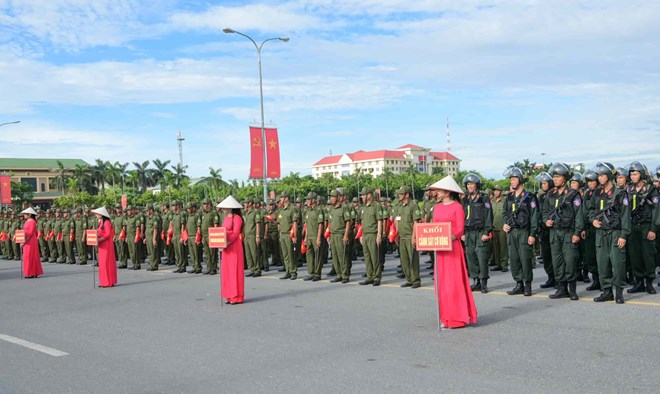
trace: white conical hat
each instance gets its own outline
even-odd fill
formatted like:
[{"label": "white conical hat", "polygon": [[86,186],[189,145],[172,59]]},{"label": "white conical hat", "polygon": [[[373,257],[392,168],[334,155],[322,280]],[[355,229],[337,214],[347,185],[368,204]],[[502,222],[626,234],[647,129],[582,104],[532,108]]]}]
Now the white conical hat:
[{"label": "white conical hat", "polygon": [[106,208],[104,207],[99,207],[101,208],[94,209],[93,208],[92,213],[98,214],[107,218],[110,218],[110,216]]},{"label": "white conical hat", "polygon": [[217,205],[217,208],[234,209],[243,209],[243,208],[242,204],[237,201],[234,197],[230,195],[222,201]]},{"label": "white conical hat", "polygon": [[464,194],[464,192],[461,188],[452,177],[448,175],[442,179],[429,186],[429,189],[437,189],[444,190],[452,192],[455,192],[459,194]]},{"label": "white conical hat", "polygon": [[21,214],[25,214],[38,215],[36,211],[31,207],[29,207],[21,212]]}]

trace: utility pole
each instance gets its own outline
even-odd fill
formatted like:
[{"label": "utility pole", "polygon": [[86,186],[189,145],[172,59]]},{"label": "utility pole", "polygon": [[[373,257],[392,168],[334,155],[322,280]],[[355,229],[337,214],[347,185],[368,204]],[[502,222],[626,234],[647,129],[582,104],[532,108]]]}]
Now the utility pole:
[{"label": "utility pole", "polygon": [[183,147],[182,143],[186,139],[182,137],[182,134],[180,130],[179,130],[177,134],[177,140],[179,152],[179,163],[181,167],[182,169],[183,167]]}]

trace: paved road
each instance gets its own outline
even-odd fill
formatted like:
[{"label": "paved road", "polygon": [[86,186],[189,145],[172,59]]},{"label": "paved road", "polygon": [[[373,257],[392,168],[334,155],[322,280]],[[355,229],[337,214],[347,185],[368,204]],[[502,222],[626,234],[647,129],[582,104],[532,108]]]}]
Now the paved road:
[{"label": "paved road", "polygon": [[[626,305],[596,304],[589,300],[596,295],[579,286],[581,302],[547,300],[548,291],[537,291],[533,298],[503,294],[513,284],[509,273],[496,273],[491,280],[492,294],[474,294],[480,316],[477,327],[437,332],[430,276],[420,289],[400,289],[394,274],[396,262],[388,257],[385,285],[379,288],[357,286],[364,263],[354,265],[354,281],[348,285],[277,280],[278,273],[271,271],[263,278],[246,278],[247,303],[237,306],[220,306],[218,277],[169,273],[119,270],[119,286],[111,289],[93,289],[91,267],[45,264],[45,277],[19,281],[19,262],[0,261],[0,335],[10,336],[69,353],[56,357],[0,339],[0,393],[148,393],[247,392],[252,393],[335,392],[503,392],[517,390],[534,393],[557,392],[659,392],[660,378],[657,367],[660,354],[660,296],[634,295]],[[534,289],[545,279],[541,268],[537,268]]]}]

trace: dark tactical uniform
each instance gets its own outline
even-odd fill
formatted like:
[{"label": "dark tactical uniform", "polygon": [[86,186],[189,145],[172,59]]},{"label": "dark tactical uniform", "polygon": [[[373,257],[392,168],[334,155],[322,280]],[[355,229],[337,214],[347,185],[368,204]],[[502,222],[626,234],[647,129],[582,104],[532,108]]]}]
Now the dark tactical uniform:
[{"label": "dark tactical uniform", "polygon": [[[396,211],[396,215],[394,218],[394,222],[397,227],[399,238],[399,247],[400,259],[403,271],[407,282],[401,286],[406,287],[411,287],[418,288],[421,284],[419,265],[419,252],[414,248],[412,239],[414,223],[421,221],[421,211],[416,201],[410,198],[405,205],[402,200]],[[396,192],[401,196],[407,193],[411,193],[410,186],[404,186]]]},{"label": "dark tactical uniform", "polygon": [[553,298],[564,298],[570,296],[572,300],[577,300],[576,289],[576,280],[579,256],[579,243],[574,241],[574,236],[579,240],[584,227],[583,200],[578,190],[571,190],[566,185],[563,189],[555,188],[547,194],[543,207],[543,224],[550,220],[554,222],[550,230],[550,237],[552,257],[555,278],[559,283],[559,287],[556,293],[549,297]]},{"label": "dark tactical uniform", "polygon": [[535,195],[523,189],[517,196],[514,192],[507,192],[503,215],[505,224],[509,225],[511,229],[507,235],[507,239],[510,267],[513,279],[517,282],[517,287],[509,292],[511,295],[523,293],[527,295],[531,296],[531,283],[533,279],[532,254],[532,247],[528,242],[528,238],[536,235],[538,228],[539,217],[538,210],[538,203]]},{"label": "dark tactical uniform", "polygon": [[596,235],[596,231],[588,217],[589,212],[596,189],[588,189],[584,192],[583,199],[583,206],[582,213],[584,225],[584,236],[582,242],[580,242],[582,261],[582,267],[593,275],[593,284],[585,289],[589,291],[597,290],[601,290],[596,257],[596,246],[595,241]]},{"label": "dark tactical uniform", "polygon": [[649,232],[658,233],[658,217],[660,214],[660,194],[656,188],[652,185],[645,183],[640,187],[631,184],[628,189],[628,196],[631,210],[632,230],[627,246],[630,253],[632,268],[636,283],[634,287],[627,292],[632,293],[646,291],[652,294],[656,293],[652,283],[655,278],[655,258],[656,254],[655,241],[648,240],[648,236]]},{"label": "dark tactical uniform", "polygon": [[490,237],[493,227],[493,221],[491,205],[488,195],[482,192],[478,192],[473,195],[469,195],[464,198],[462,203],[465,214],[465,249],[470,276],[475,282],[471,290],[481,290],[482,286],[481,281],[487,282],[489,275],[488,263],[490,256],[490,239],[485,241],[481,239],[484,236]]},{"label": "dark tactical uniform", "polygon": [[[544,270],[548,276],[548,281],[540,286],[543,288],[547,288],[554,287],[557,279],[555,276],[551,243],[551,233],[550,228],[547,227],[545,220],[542,220],[539,228],[539,236],[541,256],[543,261]],[[547,193],[541,190],[537,196],[541,211],[545,205],[550,189]]]},{"label": "dark tactical uniform", "polygon": [[602,227],[596,229],[596,248],[598,269],[600,280],[604,293],[594,300],[598,302],[613,300],[612,287],[616,287],[617,295],[617,303],[623,303],[622,289],[626,284],[626,248],[619,248],[617,243],[620,238],[626,240],[630,237],[631,229],[631,219],[629,201],[626,192],[618,189],[613,185],[607,192],[602,186],[597,189],[593,197],[593,202],[590,206],[589,219],[592,223],[599,221]]},{"label": "dark tactical uniform", "polygon": [[[297,265],[294,259],[294,245],[290,235],[292,228],[298,219],[297,210],[290,202],[289,204],[280,208],[278,212],[279,232],[280,251],[284,264],[286,275],[281,278],[288,279],[297,279]],[[280,197],[288,197],[288,194],[283,193]]]}]

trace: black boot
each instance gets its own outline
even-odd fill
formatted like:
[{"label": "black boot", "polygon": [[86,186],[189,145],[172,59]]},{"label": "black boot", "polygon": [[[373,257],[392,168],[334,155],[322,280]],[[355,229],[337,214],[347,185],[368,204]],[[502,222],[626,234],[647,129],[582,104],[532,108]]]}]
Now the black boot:
[{"label": "black boot", "polygon": [[531,283],[533,282],[529,281],[526,281],[524,284],[524,296],[532,296]]},{"label": "black boot", "polygon": [[615,302],[618,304],[624,304],[623,292],[623,288],[619,287],[616,287],[615,290],[616,295],[615,296]]},{"label": "black boot", "polygon": [[576,280],[581,281],[583,281],[583,275],[582,270],[579,270],[577,271]]},{"label": "black boot", "polygon": [[627,280],[626,280],[628,285],[632,285],[631,286],[635,284],[635,279],[633,274],[631,273],[633,272],[628,272],[627,276]]},{"label": "black boot", "polygon": [[597,273],[593,273],[592,275],[593,277],[593,281],[592,285],[587,287],[586,290],[588,291],[592,291],[601,290],[601,285],[599,279],[599,277]]},{"label": "black boot", "polygon": [[330,272],[328,272],[327,276],[336,276],[336,272],[334,268],[332,268]]},{"label": "black boot", "polygon": [[524,282],[520,281],[518,282],[517,282],[515,287],[507,292],[508,295],[512,295],[523,294],[524,292],[524,288],[523,283]]},{"label": "black boot", "polygon": [[557,291],[553,294],[550,294],[549,297],[551,299],[555,299],[566,298],[570,297],[567,288],[567,282],[565,281],[560,281],[559,284]]},{"label": "black boot", "polygon": [[600,302],[613,301],[614,299],[613,293],[611,288],[606,288],[608,289],[604,289],[603,293],[599,296],[595,298],[594,297],[594,302]]},{"label": "black boot", "polygon": [[473,284],[471,287],[471,291],[474,291],[481,290],[481,280],[477,278],[474,278],[473,280]]},{"label": "black boot", "polygon": [[555,280],[554,276],[550,276],[546,282],[540,285],[540,288],[544,289],[549,288],[555,287]]},{"label": "black boot", "polygon": [[645,289],[648,294],[655,294],[657,293],[653,286],[653,279],[651,278],[646,278],[646,289]]},{"label": "black boot", "polygon": [[589,271],[585,269],[583,271],[583,282],[586,283],[590,283],[591,281],[589,277]]},{"label": "black boot", "polygon": [[568,281],[569,290],[569,294],[570,300],[576,301],[574,300],[579,300],[579,298],[576,291],[576,281],[574,280],[569,282]]},{"label": "black boot", "polygon": [[627,293],[631,294],[634,293],[638,293],[645,292],[646,290],[643,278],[636,278],[636,279],[635,283],[633,287],[627,290]]},{"label": "black boot", "polygon": [[481,284],[481,293],[485,294],[489,292],[487,285],[488,279],[482,279]]}]

